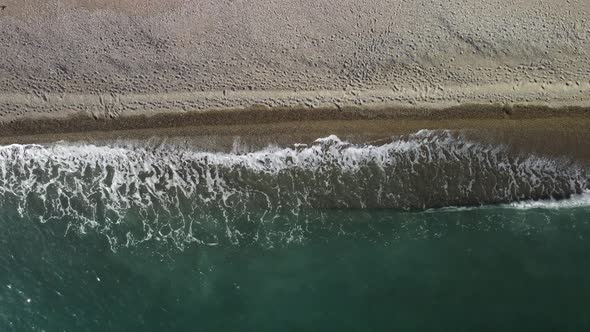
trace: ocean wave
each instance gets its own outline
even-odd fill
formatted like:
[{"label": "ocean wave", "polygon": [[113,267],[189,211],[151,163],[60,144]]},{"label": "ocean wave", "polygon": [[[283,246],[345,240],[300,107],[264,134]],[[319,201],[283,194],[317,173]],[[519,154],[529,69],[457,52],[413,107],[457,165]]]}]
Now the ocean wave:
[{"label": "ocean wave", "polygon": [[197,242],[201,243],[238,242],[246,236],[268,236],[268,230],[291,230],[306,227],[309,210],[383,208],[416,209],[480,205],[567,198],[585,192],[589,182],[585,169],[566,159],[552,159],[532,155],[524,156],[512,153],[506,147],[481,144],[468,140],[448,131],[424,131],[411,135],[393,138],[383,145],[351,144],[333,136],[319,139],[310,145],[300,144],[285,148],[271,147],[250,153],[218,153],[199,151],[186,146],[127,143],[104,145],[59,143],[44,145],[13,145],[0,147],[0,204],[6,209],[14,209],[20,217],[46,222],[56,221],[68,223],[68,229],[83,233],[94,230],[108,235],[112,246],[130,245],[156,238],[170,239],[176,243]]},{"label": "ocean wave", "polygon": [[481,210],[487,209],[492,210],[504,209],[509,210],[525,210],[540,209],[553,210],[579,208],[585,208],[590,207],[590,190],[586,190],[581,194],[574,194],[565,199],[554,199],[554,198],[535,200],[525,200],[508,203],[491,205],[469,206],[450,206],[439,208],[431,208],[424,211],[428,213],[435,213],[443,211],[458,211]]},{"label": "ocean wave", "polygon": [[584,193],[571,196],[569,199],[558,200],[554,199],[540,200],[529,200],[514,202],[507,204],[502,205],[502,207],[509,208],[526,210],[527,209],[562,209],[567,208],[590,207],[590,191],[586,190]]}]

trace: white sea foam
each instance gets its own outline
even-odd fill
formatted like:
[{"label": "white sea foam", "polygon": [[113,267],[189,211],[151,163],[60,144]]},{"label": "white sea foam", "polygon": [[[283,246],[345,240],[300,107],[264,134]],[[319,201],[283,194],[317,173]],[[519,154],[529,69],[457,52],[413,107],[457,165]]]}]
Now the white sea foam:
[{"label": "white sea foam", "polygon": [[326,208],[422,208],[456,205],[492,204],[507,201],[527,201],[549,196],[564,197],[581,192],[587,187],[588,177],[583,168],[564,160],[556,160],[533,156],[514,156],[502,146],[489,146],[467,141],[448,132],[422,131],[413,135],[393,139],[390,143],[378,146],[349,144],[334,136],[319,139],[311,145],[297,145],[286,148],[272,147],[249,153],[239,153],[241,148],[234,146],[234,153],[210,153],[179,146],[126,143],[100,146],[89,144],[12,145],[0,147],[0,204],[17,211],[20,217],[32,218],[44,222],[68,222],[68,229],[82,233],[94,230],[107,235],[113,247],[151,240],[166,239],[178,244],[193,242],[212,244],[223,242],[238,243],[246,238],[269,238],[270,230],[290,241],[298,240],[305,231],[307,209]]},{"label": "white sea foam", "polygon": [[565,199],[557,200],[553,199],[543,200],[529,200],[514,202],[507,204],[501,206],[505,208],[524,209],[562,209],[571,208],[586,207],[590,207],[590,191],[586,190],[584,193],[580,194],[572,195],[572,197]]},{"label": "white sea foam", "polygon": [[487,209],[494,210],[500,209],[519,210],[545,209],[549,210],[583,208],[590,207],[590,191],[586,190],[581,194],[573,194],[571,197],[563,199],[553,199],[527,200],[517,201],[505,204],[491,204],[472,206],[450,206],[439,208],[434,208],[428,209],[424,212],[430,213],[445,212],[460,211],[483,210]]}]

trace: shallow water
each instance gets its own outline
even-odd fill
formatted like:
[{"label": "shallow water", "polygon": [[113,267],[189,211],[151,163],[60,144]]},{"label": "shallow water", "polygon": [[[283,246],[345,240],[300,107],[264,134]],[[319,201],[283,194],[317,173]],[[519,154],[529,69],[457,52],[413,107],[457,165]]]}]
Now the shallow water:
[{"label": "shallow water", "polygon": [[247,147],[237,147],[233,153],[203,152],[190,147],[124,143],[101,146],[65,143],[0,147],[0,329],[8,331],[114,331],[351,330],[508,330],[521,331],[586,330],[590,325],[586,309],[590,291],[590,199],[586,169],[570,159],[514,154],[505,146],[480,144],[451,133],[424,131],[377,145],[352,145],[329,136],[308,146],[274,147],[246,153]]}]

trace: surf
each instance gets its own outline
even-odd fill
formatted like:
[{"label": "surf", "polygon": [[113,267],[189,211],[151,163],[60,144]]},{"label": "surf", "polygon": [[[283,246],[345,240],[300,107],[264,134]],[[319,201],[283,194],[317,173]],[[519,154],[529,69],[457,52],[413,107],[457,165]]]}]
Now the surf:
[{"label": "surf", "polygon": [[457,207],[473,207],[502,204],[513,207],[540,206],[538,202],[560,202],[568,197],[588,196],[589,179],[586,168],[570,160],[512,153],[506,146],[478,143],[453,132],[423,130],[411,135],[397,136],[378,144],[353,144],[332,136],[320,138],[311,144],[297,144],[287,147],[269,147],[252,152],[240,153],[239,147],[228,153],[205,151],[189,146],[140,142],[119,142],[105,145],[61,142],[42,145],[11,145],[0,147],[0,207],[4,210],[15,209],[18,218],[34,220],[41,223],[55,222],[67,224],[67,230],[82,233],[94,231],[107,235],[113,246],[134,244],[158,238],[170,238],[177,242],[219,243],[221,238],[233,243],[244,233],[263,229],[292,229],[306,226],[312,219],[313,210],[338,209],[384,209],[417,210]]}]

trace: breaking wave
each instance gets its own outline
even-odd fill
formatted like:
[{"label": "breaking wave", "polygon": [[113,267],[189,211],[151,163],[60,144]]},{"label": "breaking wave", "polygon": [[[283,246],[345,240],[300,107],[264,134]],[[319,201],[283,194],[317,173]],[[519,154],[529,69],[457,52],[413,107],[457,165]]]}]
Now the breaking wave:
[{"label": "breaking wave", "polygon": [[193,148],[166,144],[154,146],[144,143],[119,143],[106,146],[60,143],[45,145],[13,145],[0,147],[0,209],[17,211],[15,217],[67,224],[67,230],[85,233],[92,230],[107,236],[112,247],[127,246],[154,239],[171,241],[180,247],[193,242],[207,244],[251,242],[277,235],[293,238],[294,233],[302,234],[311,222],[317,222],[317,211],[324,209],[349,209],[382,208],[415,209],[521,202],[534,205],[537,200],[566,198],[583,193],[589,186],[589,177],[584,168],[568,160],[514,154],[504,147],[477,143],[447,131],[421,131],[412,135],[394,138],[382,145],[357,145],[344,142],[334,136],[319,139],[309,146],[301,144],[286,148],[268,148],[252,153],[218,153],[197,151]]}]

